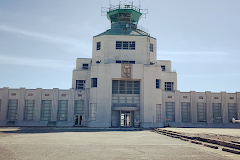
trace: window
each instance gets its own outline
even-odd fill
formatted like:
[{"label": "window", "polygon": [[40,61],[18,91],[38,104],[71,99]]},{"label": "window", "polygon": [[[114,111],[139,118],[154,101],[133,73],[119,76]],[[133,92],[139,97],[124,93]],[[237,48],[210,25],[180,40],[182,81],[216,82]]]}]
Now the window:
[{"label": "window", "polygon": [[7,120],[17,120],[17,116],[18,104],[18,100],[9,100],[8,105],[8,109]]},{"label": "window", "polygon": [[59,100],[58,103],[58,113],[57,120],[60,121],[67,121],[68,113],[68,101],[66,100]]},{"label": "window", "polygon": [[16,96],[16,93],[13,93],[10,95],[15,96]]},{"label": "window", "polygon": [[130,41],[116,41],[116,49],[122,49],[131,50],[135,50],[135,42],[133,41],[134,42]]},{"label": "window", "polygon": [[[134,97],[126,96],[115,96],[117,97],[112,97],[112,102],[114,105],[112,106],[116,106],[116,104],[123,104],[124,107],[124,105],[126,106],[128,104],[140,104],[140,97],[136,97],[132,96]],[[128,105],[131,106],[135,106],[133,105]]]},{"label": "window", "polygon": [[82,67],[83,70],[88,70],[88,64],[83,64]]},{"label": "window", "polygon": [[166,102],[166,122],[175,122],[175,102]]},{"label": "window", "polygon": [[165,66],[161,66],[163,72],[164,70],[165,72]]},{"label": "window", "polygon": [[96,103],[90,103],[90,120],[92,121],[96,121],[97,105]]},{"label": "window", "polygon": [[203,96],[199,96],[199,99],[203,99]]},{"label": "window", "polygon": [[153,52],[153,44],[150,44],[150,51]]},{"label": "window", "polygon": [[173,91],[173,86],[174,82],[165,82],[165,91]]},{"label": "window", "polygon": [[214,99],[219,99],[219,97],[214,97]]},{"label": "window", "polygon": [[91,87],[97,87],[97,78],[92,78],[91,81]]},{"label": "window", "polygon": [[33,96],[33,93],[28,93],[28,96]]},{"label": "window", "polygon": [[135,61],[126,61],[116,60],[116,63],[126,63],[135,64]]},{"label": "window", "polygon": [[206,122],[206,103],[197,103],[197,122]]},{"label": "window", "polygon": [[80,100],[75,100],[74,110],[74,114],[78,114],[83,115],[84,113],[84,101]]},{"label": "window", "polygon": [[25,100],[25,104],[24,115],[24,120],[34,120],[34,116],[35,106],[35,100]]},{"label": "window", "polygon": [[228,103],[228,121],[231,122],[232,122],[232,118],[237,119],[237,112],[236,103]]},{"label": "window", "polygon": [[168,98],[172,98],[172,96],[168,96]]},{"label": "window", "polygon": [[213,122],[216,123],[221,123],[222,122],[221,109],[221,103],[212,103],[213,118]]},{"label": "window", "polygon": [[181,105],[181,112],[182,122],[191,122],[191,117],[190,114],[191,116],[190,111],[190,103],[182,102]]},{"label": "window", "polygon": [[0,115],[1,113],[1,98],[0,100]]},{"label": "window", "polygon": [[183,99],[187,99],[189,97],[187,96],[183,96]]},{"label": "window", "polygon": [[156,121],[159,128],[159,123],[161,120],[161,104],[156,104]]},{"label": "window", "polygon": [[230,100],[234,100],[234,97],[229,97]]},{"label": "window", "polygon": [[100,50],[101,48],[101,42],[97,42],[97,46],[96,50]]},{"label": "window", "polygon": [[76,80],[76,89],[80,89],[84,90],[85,88],[85,80]]},{"label": "window", "polygon": [[45,94],[45,96],[49,96],[49,94]]},{"label": "window", "polygon": [[66,94],[61,94],[62,97],[66,97]]},{"label": "window", "polygon": [[160,89],[161,88],[160,85],[161,80],[160,79],[156,79],[156,88]]},{"label": "window", "polygon": [[78,94],[78,97],[82,97],[82,94]]},{"label": "window", "polygon": [[112,83],[112,94],[140,94],[140,81],[129,81],[117,80],[113,80]]},{"label": "window", "polygon": [[51,119],[51,111],[52,101],[50,100],[42,100],[41,111],[41,121],[50,121]]}]

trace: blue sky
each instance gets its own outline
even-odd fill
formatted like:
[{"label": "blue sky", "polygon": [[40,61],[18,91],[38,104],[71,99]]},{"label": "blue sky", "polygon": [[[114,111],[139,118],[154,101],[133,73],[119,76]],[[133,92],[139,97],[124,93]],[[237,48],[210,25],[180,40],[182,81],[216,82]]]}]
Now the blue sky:
[{"label": "blue sky", "polygon": [[[69,0],[71,1],[59,0],[44,1],[36,0],[14,0],[10,1],[2,0],[0,2],[0,87],[18,88],[22,87],[31,88],[56,88],[67,89],[71,88],[71,81],[72,71],[75,66],[76,58],[90,58],[92,53],[92,37],[105,31],[110,24],[106,17],[101,16],[101,6],[109,7],[109,0],[91,0],[87,1],[79,0]],[[146,19],[142,18],[138,24],[149,29],[152,37],[157,38],[157,57],[161,60],[172,60],[172,69],[176,70],[178,75],[178,90],[183,91],[190,91],[194,90],[200,92],[208,91],[217,92],[223,91],[230,92],[240,91],[240,29],[240,12],[239,8],[240,4],[240,0],[173,0],[169,1],[163,0],[141,0],[141,4],[142,8],[148,8],[148,14]],[[111,0],[112,5],[118,4],[119,0]],[[140,0],[133,0],[134,4],[138,5]]]}]

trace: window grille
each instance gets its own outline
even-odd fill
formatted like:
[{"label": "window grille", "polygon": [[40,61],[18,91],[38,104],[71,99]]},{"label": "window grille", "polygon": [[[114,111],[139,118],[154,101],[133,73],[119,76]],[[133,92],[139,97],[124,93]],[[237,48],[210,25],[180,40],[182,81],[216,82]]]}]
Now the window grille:
[{"label": "window grille", "polygon": [[116,63],[126,63],[135,64],[135,61],[126,61],[116,60]]},{"label": "window grille", "polygon": [[166,122],[175,122],[175,102],[166,102]]},{"label": "window grille", "polygon": [[161,80],[160,79],[156,79],[156,88],[160,89],[161,88],[160,85]]},{"label": "window grille", "polygon": [[7,120],[17,120],[17,116],[18,104],[18,100],[9,100],[8,103],[8,111]]},{"label": "window grille", "polygon": [[92,78],[91,81],[91,87],[97,87],[97,78]]},{"label": "window grille", "polygon": [[76,80],[76,89],[80,89],[84,90],[85,88],[85,80]]},{"label": "window grille", "polygon": [[82,64],[82,69],[84,70],[88,70],[88,64]]},{"label": "window grille", "polygon": [[153,52],[153,44],[150,43],[150,51]]},{"label": "window grille", "polygon": [[206,103],[197,103],[197,122],[206,122]]},{"label": "window grille", "polygon": [[101,42],[97,42],[97,46],[96,50],[100,50],[101,48]]},{"label": "window grille", "polygon": [[156,122],[158,123],[158,127],[159,127],[159,123],[161,120],[161,104],[156,104]]},{"label": "window grille", "polygon": [[231,122],[232,122],[232,118],[237,119],[237,112],[236,103],[228,103],[228,121]]},{"label": "window grille", "polygon": [[112,103],[115,104],[140,104],[140,98],[139,97],[129,96],[117,96],[115,97],[116,96],[112,97]]},{"label": "window grille", "polygon": [[191,122],[191,113],[190,115],[191,112],[190,107],[190,103],[184,102],[182,102],[181,105],[181,112],[182,122]]},{"label": "window grille", "polygon": [[213,122],[216,123],[221,123],[222,121],[221,107],[221,103],[212,103],[213,118]]},{"label": "window grille", "polygon": [[173,86],[174,82],[165,82],[165,91],[173,91]]},{"label": "window grille", "polygon": [[135,50],[135,42],[133,41],[116,41],[116,49],[122,49],[131,50]]},{"label": "window grille", "polygon": [[164,70],[165,72],[165,66],[161,66],[163,72]]},{"label": "window grille", "polygon": [[25,105],[24,116],[24,120],[34,120],[34,116],[35,106],[35,100],[25,100]]},{"label": "window grille", "polygon": [[74,110],[74,114],[76,114],[83,115],[84,113],[84,101],[80,100],[75,100]]},{"label": "window grille", "polygon": [[140,94],[140,81],[127,81],[117,80],[113,80],[112,83],[112,94]]},{"label": "window grille", "polygon": [[58,121],[67,121],[68,113],[68,101],[66,100],[59,100],[58,103],[58,118],[57,116]]},{"label": "window grille", "polygon": [[41,111],[41,121],[50,121],[51,119],[51,111],[52,101],[50,100],[42,100]]},{"label": "window grille", "polygon": [[90,103],[90,120],[92,121],[96,121],[97,105],[96,103]]}]

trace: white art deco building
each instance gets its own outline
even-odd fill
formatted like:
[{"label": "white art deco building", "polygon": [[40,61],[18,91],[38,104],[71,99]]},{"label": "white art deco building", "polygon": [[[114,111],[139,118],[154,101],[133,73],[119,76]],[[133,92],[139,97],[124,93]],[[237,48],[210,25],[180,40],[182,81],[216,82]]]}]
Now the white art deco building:
[{"label": "white art deco building", "polygon": [[234,93],[229,93],[223,92],[219,93],[203,92],[181,92],[177,90],[177,73],[171,70],[171,61],[167,60],[157,60],[157,40],[149,34],[148,30],[138,25],[138,22],[142,15],[142,10],[132,5],[119,5],[115,6],[111,6],[106,13],[111,23],[111,28],[100,34],[93,37],[92,52],[92,58],[78,58],[76,61],[76,69],[73,70],[72,83],[72,88],[68,90],[62,90],[57,88],[51,89],[28,89],[22,88],[18,89],[0,88],[0,126],[72,126],[95,127],[141,127],[145,128],[170,126],[179,127],[239,127],[239,124],[235,124],[231,122],[232,118],[238,119],[240,116],[240,92]]}]

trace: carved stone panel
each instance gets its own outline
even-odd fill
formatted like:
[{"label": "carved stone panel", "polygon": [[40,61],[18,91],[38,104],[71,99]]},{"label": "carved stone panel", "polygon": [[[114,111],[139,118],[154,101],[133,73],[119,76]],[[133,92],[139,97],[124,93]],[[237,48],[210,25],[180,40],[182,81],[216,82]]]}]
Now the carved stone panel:
[{"label": "carved stone panel", "polygon": [[127,64],[122,63],[121,66],[121,78],[127,79],[131,79],[132,77],[132,64],[125,63]]}]

